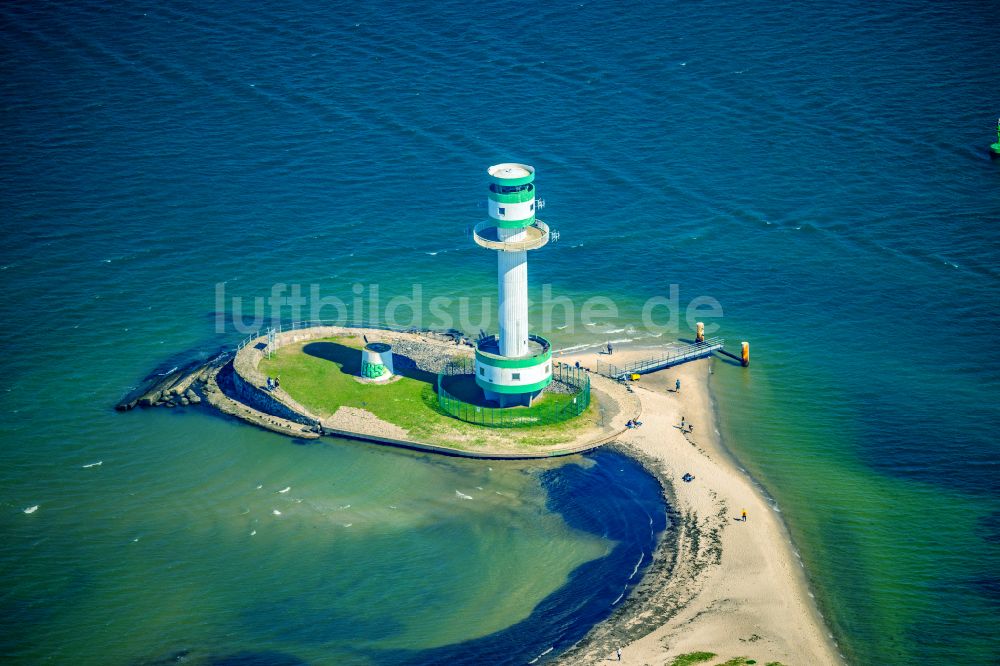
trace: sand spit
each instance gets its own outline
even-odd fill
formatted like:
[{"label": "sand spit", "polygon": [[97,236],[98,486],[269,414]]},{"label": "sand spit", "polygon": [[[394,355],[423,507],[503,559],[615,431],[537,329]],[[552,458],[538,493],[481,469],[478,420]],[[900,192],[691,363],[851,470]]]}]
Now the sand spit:
[{"label": "sand spit", "polygon": [[[619,437],[617,446],[644,464],[661,482],[678,528],[662,542],[641,584],[611,617],[556,661],[566,664],[594,664],[616,659],[615,649],[621,646],[623,664],[666,664],[679,654],[706,650],[719,655],[712,663],[744,655],[761,663],[777,661],[787,665],[843,663],[809,592],[805,575],[782,522],[746,474],[738,469],[720,442],[708,389],[711,358],[644,376],[633,388],[642,405],[642,426]],[[614,359],[619,362],[649,355],[647,350],[615,350]],[[562,359],[595,368],[596,356],[591,352]],[[679,428],[682,416],[694,431]],[[674,391],[675,380],[681,379],[681,391]],[[681,480],[684,474],[695,475],[691,482]],[[747,521],[738,520],[746,509]]]}]

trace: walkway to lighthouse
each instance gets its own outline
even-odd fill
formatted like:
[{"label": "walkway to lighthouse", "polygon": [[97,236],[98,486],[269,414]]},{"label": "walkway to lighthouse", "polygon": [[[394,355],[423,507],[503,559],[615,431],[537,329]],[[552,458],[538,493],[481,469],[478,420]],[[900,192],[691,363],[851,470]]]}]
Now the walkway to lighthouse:
[{"label": "walkway to lighthouse", "polygon": [[704,342],[682,345],[672,345],[656,356],[618,366],[598,359],[597,366],[597,373],[615,379],[623,379],[632,374],[644,374],[708,356],[717,351],[722,351],[724,346],[724,340],[720,338],[708,338]]}]

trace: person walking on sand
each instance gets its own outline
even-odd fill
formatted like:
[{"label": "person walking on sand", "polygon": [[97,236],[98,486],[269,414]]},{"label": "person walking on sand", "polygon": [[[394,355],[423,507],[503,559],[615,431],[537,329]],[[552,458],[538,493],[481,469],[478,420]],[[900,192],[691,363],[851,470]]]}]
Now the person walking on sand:
[{"label": "person walking on sand", "polygon": [[741,518],[742,522],[746,522],[747,520],[747,511],[744,509],[743,508]]},{"label": "person walking on sand", "polygon": [[685,428],[685,418],[682,414],[682,416],[680,424],[681,430],[684,430]]},{"label": "person walking on sand", "polygon": [[622,652],[620,647],[619,646],[616,650],[617,661],[621,662],[621,656]]},{"label": "person walking on sand", "polygon": [[613,349],[612,345],[609,340],[607,344],[607,351],[608,355],[612,355],[613,353]]},{"label": "person walking on sand", "polygon": [[681,387],[681,382],[679,378],[677,378],[675,384],[675,392],[679,392]]}]

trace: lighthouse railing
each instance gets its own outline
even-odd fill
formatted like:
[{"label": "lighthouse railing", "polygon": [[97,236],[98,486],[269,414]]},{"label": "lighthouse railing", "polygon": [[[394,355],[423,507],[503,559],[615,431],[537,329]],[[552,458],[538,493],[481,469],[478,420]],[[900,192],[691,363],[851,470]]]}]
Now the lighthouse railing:
[{"label": "lighthouse railing", "polygon": [[[457,381],[475,384],[474,367],[471,359],[460,359],[452,362],[438,377],[437,392],[439,409],[445,414],[462,421],[482,426],[496,428],[514,428],[552,425],[566,421],[582,414],[589,408],[591,400],[590,377],[585,370],[564,364],[554,364],[552,373],[553,383],[558,383],[561,395],[568,397],[558,398],[550,394],[557,393],[551,385],[547,398],[534,405],[517,407],[495,407],[487,405],[481,400],[471,402],[458,397],[447,389],[446,384]],[[481,392],[476,385],[475,391]]]}]

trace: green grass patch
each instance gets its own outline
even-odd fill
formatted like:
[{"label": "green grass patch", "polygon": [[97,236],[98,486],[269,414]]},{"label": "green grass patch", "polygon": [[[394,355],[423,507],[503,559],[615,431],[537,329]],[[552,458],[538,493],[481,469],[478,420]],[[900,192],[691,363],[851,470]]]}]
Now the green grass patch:
[{"label": "green grass patch", "polygon": [[705,662],[715,657],[716,653],[707,652],[701,651],[703,652],[695,652],[678,655],[670,664],[670,666],[689,666]]},{"label": "green grass patch", "polygon": [[[683,654],[676,657],[668,666],[689,666],[706,662],[718,656],[714,653],[702,651]],[[756,660],[744,657],[736,657],[723,662],[715,664],[714,666],[753,666],[757,664]],[[779,662],[770,662],[765,666],[784,666]]]},{"label": "green grass patch", "polygon": [[312,341],[280,349],[273,358],[261,362],[260,369],[267,375],[280,377],[282,388],[297,401],[322,418],[333,414],[342,406],[361,408],[371,412],[383,419],[408,429],[419,425],[419,414],[426,411],[426,404],[434,395],[433,384],[437,376],[415,371],[397,381],[381,385],[358,382],[361,370],[361,342],[354,337]]},{"label": "green grass patch", "polygon": [[[594,404],[580,417],[560,423],[536,427],[500,430],[463,422],[444,413],[439,409],[436,391],[437,375],[417,369],[397,369],[401,378],[382,384],[360,382],[362,339],[346,336],[293,344],[279,349],[273,358],[262,360],[260,371],[269,376],[280,377],[281,387],[294,399],[322,419],[331,416],[342,406],[363,409],[406,430],[412,439],[462,448],[501,446],[505,449],[559,444],[574,439],[583,429],[597,421]],[[560,400],[569,400],[571,396],[547,393],[531,407],[515,408],[524,410],[550,408]],[[471,386],[457,386],[459,390],[472,393]]]}]

